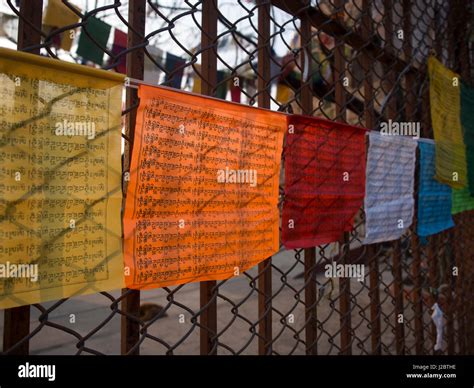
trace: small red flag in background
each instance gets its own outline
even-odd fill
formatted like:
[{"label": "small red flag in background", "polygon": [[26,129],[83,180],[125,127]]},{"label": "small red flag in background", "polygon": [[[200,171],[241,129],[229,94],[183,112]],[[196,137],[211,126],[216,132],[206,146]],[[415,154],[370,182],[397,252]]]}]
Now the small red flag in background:
[{"label": "small red flag in background", "polygon": [[285,195],[283,205],[282,228],[282,242],[287,249],[300,248],[307,248],[339,240],[345,231],[352,230],[354,217],[362,205],[365,192],[365,166],[366,162],[365,129],[307,116],[291,115],[288,119],[288,129],[284,154],[285,158]]},{"label": "small red flag in background", "polygon": [[[115,29],[114,34],[114,40],[111,52],[116,58],[120,54],[127,49],[127,34],[119,29]],[[124,55],[117,59],[114,60],[110,59],[111,63],[118,62],[116,68],[119,73],[126,74],[126,56]]]}]

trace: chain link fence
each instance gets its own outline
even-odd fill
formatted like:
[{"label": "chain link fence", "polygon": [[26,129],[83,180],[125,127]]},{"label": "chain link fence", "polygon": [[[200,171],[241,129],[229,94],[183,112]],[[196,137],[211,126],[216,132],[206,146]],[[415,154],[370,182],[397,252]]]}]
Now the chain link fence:
[{"label": "chain link fence", "polygon": [[[393,354],[433,354],[436,335],[430,308],[437,301],[446,318],[443,354],[473,354],[474,284],[473,211],[455,215],[456,227],[428,238],[424,245],[414,232],[417,221],[400,240],[363,246],[364,214],[361,208],[353,230],[340,241],[308,249],[284,250],[238,277],[227,280],[188,284],[149,291],[121,290],[4,310],[3,315],[3,351],[7,354]],[[79,11],[69,0],[62,2],[80,17],[80,22],[58,28],[42,27],[43,2],[38,0],[5,1],[18,18],[18,49],[64,60],[65,53],[57,49],[56,38],[72,32],[86,34],[104,53],[104,69],[115,71],[126,58],[126,76],[141,80],[151,71],[156,79],[147,81],[235,101],[231,91],[236,88],[240,103],[292,113],[312,115],[377,130],[382,121],[420,121],[423,137],[432,138],[426,59],[431,53],[473,85],[472,5],[460,0],[439,1],[423,0],[316,0],[238,0],[166,1],[162,0],[96,1],[93,9]],[[123,171],[128,171],[138,99],[135,88],[127,88],[123,116],[124,132]],[[127,46],[118,51],[100,42],[86,29],[93,16],[127,33]],[[366,265],[365,280],[325,278],[324,265],[333,262]],[[158,48],[182,59],[171,71],[159,58]],[[68,60],[83,61],[80,57],[70,54]],[[452,266],[458,267],[459,274],[453,277]],[[282,203],[284,190],[280,187]]]}]

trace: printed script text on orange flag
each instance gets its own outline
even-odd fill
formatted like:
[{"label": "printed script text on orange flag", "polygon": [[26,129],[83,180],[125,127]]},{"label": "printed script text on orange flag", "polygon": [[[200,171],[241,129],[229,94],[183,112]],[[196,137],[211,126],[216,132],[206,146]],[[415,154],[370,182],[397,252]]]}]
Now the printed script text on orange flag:
[{"label": "printed script text on orange flag", "polygon": [[189,282],[224,279],[240,274],[275,253],[279,248],[279,213],[278,208],[279,178],[283,137],[286,126],[286,117],[282,114],[161,88],[141,85],[139,89],[140,105],[138,111],[124,219],[124,243],[125,265],[131,272],[125,274],[127,287],[135,289],[143,289],[175,285]]}]

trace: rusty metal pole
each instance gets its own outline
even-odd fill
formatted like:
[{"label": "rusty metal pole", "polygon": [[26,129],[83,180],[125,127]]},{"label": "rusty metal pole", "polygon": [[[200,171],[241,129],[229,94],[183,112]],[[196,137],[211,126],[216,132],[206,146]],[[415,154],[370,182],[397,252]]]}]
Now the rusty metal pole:
[{"label": "rusty metal pole", "polygon": [[[140,291],[124,289],[122,293],[126,294],[123,299],[121,305],[122,311],[127,314],[121,316],[121,353],[124,355],[139,355],[139,348],[137,344],[139,340],[140,323],[132,317],[138,317],[140,305]],[[128,30],[128,40],[127,44],[128,48],[134,47],[143,43],[145,32],[146,8],[146,0],[129,0],[128,19],[131,27]],[[136,79],[143,79],[144,69],[144,50],[141,48],[127,54],[126,62],[127,70],[127,76]],[[128,114],[126,129],[126,135],[130,141],[125,143],[123,171],[129,171],[131,156],[133,149],[134,132],[136,119],[137,110],[133,109]],[[126,98],[127,108],[138,105],[138,95],[135,89],[128,88],[126,92]],[[126,193],[126,186],[124,181],[124,193]]]},{"label": "rusty metal pole", "polygon": [[[437,271],[438,257],[437,245],[438,241],[438,235],[434,235],[429,237],[427,257],[428,267],[428,282],[432,292],[438,288],[438,275]],[[438,9],[439,5],[435,3],[435,15],[433,23],[435,38],[434,48],[439,58],[441,59],[443,49],[442,44],[444,37],[444,32],[442,29],[438,15],[439,10]],[[434,345],[436,341],[436,327],[433,321],[431,321],[429,334],[432,344],[432,348],[431,353],[436,354],[434,350]],[[436,301],[432,294],[430,298],[430,303]]]},{"label": "rusty metal pole", "polygon": [[[40,48],[35,48],[30,51],[29,47],[41,44],[41,36],[40,32],[42,24],[42,14],[43,0],[22,0],[20,4],[20,13],[18,29],[18,35],[17,50],[29,49],[27,51],[33,54],[40,55]],[[30,305],[6,309],[4,312],[4,328],[3,349],[5,353],[29,334],[30,324]],[[25,355],[29,354],[29,339],[12,350],[9,354],[20,355]],[[33,25],[37,30],[33,29]]]},{"label": "rusty metal pole", "polygon": [[[367,248],[369,271],[369,287],[370,309],[371,335],[371,351],[373,355],[381,355],[381,316],[380,295],[379,266],[377,252],[378,244],[370,244]],[[365,127],[371,130],[375,128],[374,93],[372,70],[374,59],[367,50],[362,52],[362,65],[365,75],[363,84],[365,109],[364,114]],[[371,14],[371,4],[369,0],[363,0],[363,10],[362,29],[361,33],[362,37],[368,41],[372,37],[373,30]]]},{"label": "rusty metal pole", "polygon": [[[344,55],[345,43],[344,37],[338,36],[335,38],[334,71],[335,101],[336,107],[336,121],[346,122],[346,91],[343,82],[345,71],[345,59]],[[352,354],[351,302],[351,284],[349,278],[339,278],[340,303],[341,349],[341,354],[348,355]],[[349,239],[350,235],[348,232],[344,232],[339,255],[342,264],[349,264],[349,247],[350,243]],[[336,20],[343,23],[344,0],[335,0]]]},{"label": "rusty metal pole", "polygon": [[[258,12],[258,78],[257,82],[258,92],[258,106],[262,108],[270,108],[270,81],[271,74],[270,70],[271,66],[270,59],[271,52],[270,47],[270,4],[268,0],[257,0]],[[272,306],[271,302],[272,296],[272,284],[271,257],[258,264],[258,310],[259,332],[258,351],[259,355],[271,355],[272,351]]]},{"label": "rusty metal pole", "polygon": [[[456,284],[458,284],[462,294],[460,303],[461,307],[458,316],[458,323],[461,319],[463,330],[460,337],[463,350],[462,354],[474,354],[474,340],[472,330],[472,322],[474,318],[474,306],[472,302],[472,287],[474,272],[474,268],[471,255],[462,254],[459,245],[461,240],[457,239],[454,243],[458,253],[457,258],[459,265],[465,266],[463,270],[459,269],[459,274]],[[471,58],[469,54],[469,36],[465,33],[473,27],[469,24],[472,19],[472,14],[468,6],[468,2],[460,0],[455,0],[455,16],[457,21],[456,28],[454,35],[457,39],[456,44],[457,49],[455,57],[455,68],[458,68],[463,81],[472,82],[472,75]],[[464,233],[464,238],[468,241],[472,240],[472,234]],[[463,213],[463,221],[468,222],[469,218]],[[461,281],[460,274],[467,280],[467,282]],[[471,257],[471,263],[469,263],[469,257]],[[471,290],[467,289],[470,284]]]},{"label": "rusty metal pole", "polygon": [[[218,0],[203,0],[202,5],[202,23],[201,46],[203,50],[202,55],[202,66],[201,93],[208,96],[214,96],[217,82],[217,46],[216,42],[218,17]],[[201,327],[200,334],[200,349],[201,355],[212,355],[217,354],[216,338],[217,328],[217,285],[216,281],[200,282],[200,305],[203,310],[200,317],[200,323]]]},{"label": "rusty metal pole", "polygon": [[[413,291],[414,319],[415,351],[417,355],[423,354],[423,343],[424,339],[423,332],[423,308],[422,289],[421,262],[420,241],[416,233],[417,217],[417,202],[415,197],[414,221],[411,230],[411,246],[413,257],[413,261],[410,268],[410,274],[413,280],[414,287]],[[417,103],[416,88],[417,82],[415,72],[409,71],[406,76],[405,96],[406,96],[405,111],[406,121],[416,121],[416,109]],[[403,29],[404,34],[403,47],[406,61],[411,61],[413,48],[412,41],[413,28],[411,20],[412,4],[411,0],[403,0],[403,16],[404,20]],[[415,170],[415,187],[418,187],[418,169]]]},{"label": "rusty metal pole", "polygon": [[446,294],[446,309],[445,313],[447,322],[446,326],[447,342],[447,351],[448,355],[455,355],[455,338],[454,315],[454,302],[452,284],[453,284],[452,269],[452,254],[448,254],[447,248],[450,244],[451,240],[451,235],[449,231],[445,232],[442,232],[443,242],[444,248],[443,253],[447,260],[445,260],[446,265],[445,270],[444,283],[448,286]]},{"label": "rusty metal pole", "polygon": [[[403,315],[404,310],[401,253],[401,239],[393,242],[392,247],[393,251],[392,258],[392,269],[394,289],[395,314],[394,319],[396,343],[396,354],[401,355],[405,354],[404,335],[404,326],[405,318]],[[386,50],[393,53],[393,41],[394,37],[393,18],[393,0],[384,0],[384,19],[383,23],[385,32],[385,40]],[[392,93],[391,97],[387,104],[387,118],[393,120],[397,120],[397,108],[396,93]],[[387,77],[386,88],[385,92],[393,91],[396,81],[396,75],[393,67],[389,65],[386,77]],[[400,314],[403,318],[402,323],[399,323]]]},{"label": "rusty metal pole", "polygon": [[[316,247],[304,249],[304,269],[305,291],[305,320],[306,324],[305,331],[306,355],[317,355],[317,295],[316,272]],[[307,80],[302,79],[301,96],[301,102],[302,114],[307,115],[313,115],[312,71],[312,26],[307,9],[300,17],[301,22],[300,33],[302,50],[301,55],[302,73],[307,75]],[[310,1],[305,4],[310,7]],[[304,67],[308,65],[309,68]]]},{"label": "rusty metal pole", "polygon": [[[456,262],[456,250],[453,248],[456,243],[453,239],[454,235],[452,230],[442,234],[446,236],[445,243],[451,248],[452,254],[448,255],[445,248],[444,255],[448,258],[444,279],[439,279],[448,285],[445,305],[440,307],[446,315],[447,352],[449,356],[455,354],[455,324],[454,324],[456,308],[455,304],[457,301],[454,297],[452,288],[455,279],[452,275],[452,267]],[[457,44],[456,28],[457,26],[457,18],[454,11],[456,10],[456,0],[449,0],[449,12],[447,16],[447,41],[448,63],[451,68],[455,68],[456,62],[455,48]]]}]

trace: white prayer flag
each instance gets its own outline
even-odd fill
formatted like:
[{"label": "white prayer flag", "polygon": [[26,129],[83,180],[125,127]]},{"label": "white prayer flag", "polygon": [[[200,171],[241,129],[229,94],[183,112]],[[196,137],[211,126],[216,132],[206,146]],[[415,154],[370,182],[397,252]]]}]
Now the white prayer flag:
[{"label": "white prayer flag", "polygon": [[385,241],[395,240],[401,237],[410,226],[412,222],[414,211],[414,178],[417,142],[413,139],[407,137],[382,135],[377,132],[369,132],[369,146],[366,175],[366,193],[364,203],[366,218],[366,233],[364,244],[370,244]]}]

